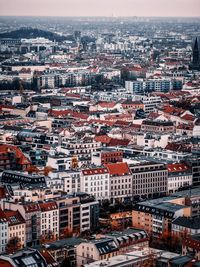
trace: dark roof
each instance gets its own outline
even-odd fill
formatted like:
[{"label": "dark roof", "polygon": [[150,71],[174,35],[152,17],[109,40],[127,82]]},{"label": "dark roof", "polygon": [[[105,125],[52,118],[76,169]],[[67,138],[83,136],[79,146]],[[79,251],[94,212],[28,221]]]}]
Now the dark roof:
[{"label": "dark roof", "polygon": [[14,266],[25,267],[29,266],[42,267],[47,267],[47,264],[45,260],[37,250],[33,249],[24,249],[19,251],[14,254],[10,255],[5,255],[5,260],[10,259],[14,264]]},{"label": "dark roof", "polygon": [[194,234],[196,235],[192,235],[191,238],[191,239],[196,241],[200,241],[200,234]]},{"label": "dark roof", "polygon": [[139,211],[147,213],[156,215],[163,216],[167,218],[173,218],[175,212],[185,207],[185,206],[172,203],[168,202],[164,202],[158,199],[157,200],[148,201],[137,203],[133,209]]},{"label": "dark roof", "polygon": [[106,239],[102,239],[91,241],[94,243],[98,250],[101,256],[102,255],[107,254],[115,251],[119,249],[118,248],[117,245],[113,239],[109,239],[105,238]]},{"label": "dark roof", "polygon": [[70,247],[68,248],[74,247],[78,245],[84,241],[84,240],[80,238],[72,237],[73,238],[68,238],[64,239],[49,243],[50,244],[47,244],[48,249],[57,250],[55,249],[65,248],[63,247],[67,248]]},{"label": "dark roof", "polygon": [[178,256],[178,257],[171,259],[170,262],[171,264],[172,262],[173,266],[182,267],[180,266],[185,266],[185,264],[189,263],[192,259],[191,257],[187,256]]},{"label": "dark roof", "polygon": [[173,224],[179,225],[187,228],[194,229],[200,229],[200,218],[198,217],[179,217],[173,221]]},{"label": "dark roof", "polygon": [[148,125],[159,126],[173,126],[173,122],[169,121],[165,122],[167,121],[155,121],[145,120],[141,123],[144,125]]}]

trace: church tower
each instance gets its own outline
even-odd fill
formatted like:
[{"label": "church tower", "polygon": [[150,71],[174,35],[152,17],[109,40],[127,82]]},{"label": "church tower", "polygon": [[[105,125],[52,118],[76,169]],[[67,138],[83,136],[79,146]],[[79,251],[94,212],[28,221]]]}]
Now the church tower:
[{"label": "church tower", "polygon": [[190,69],[196,70],[200,70],[200,37],[196,37],[194,42],[193,44],[192,51],[193,49],[192,59],[192,63],[190,67]]}]

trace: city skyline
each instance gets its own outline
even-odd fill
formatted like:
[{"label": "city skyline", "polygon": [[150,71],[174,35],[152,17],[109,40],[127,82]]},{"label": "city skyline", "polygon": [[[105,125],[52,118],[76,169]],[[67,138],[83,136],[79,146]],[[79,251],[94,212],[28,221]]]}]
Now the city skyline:
[{"label": "city skyline", "polygon": [[122,16],[155,17],[200,17],[200,4],[199,0],[154,0],[150,1],[146,0],[127,0],[121,1],[117,0],[102,0],[101,2],[96,0],[41,0],[43,1],[35,0],[30,0],[27,6],[27,1],[23,0],[0,0],[0,4],[1,8],[0,12],[0,16],[68,16],[104,16],[108,17],[117,16]]}]

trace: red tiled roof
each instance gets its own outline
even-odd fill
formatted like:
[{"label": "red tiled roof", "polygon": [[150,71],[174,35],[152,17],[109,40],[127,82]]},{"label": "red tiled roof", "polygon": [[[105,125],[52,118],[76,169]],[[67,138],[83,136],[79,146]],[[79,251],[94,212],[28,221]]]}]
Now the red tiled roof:
[{"label": "red tiled roof", "polygon": [[160,115],[160,114],[155,112],[151,112],[148,116],[148,118],[155,119],[159,117]]},{"label": "red tiled roof", "polygon": [[89,169],[86,169],[82,170],[82,174],[85,175],[93,175],[100,174],[104,174],[108,173],[108,172],[107,168],[99,168],[91,169],[93,168]]},{"label": "red tiled roof", "polygon": [[0,105],[0,110],[5,109],[15,109],[15,107],[10,105]]},{"label": "red tiled roof", "polygon": [[17,162],[18,164],[23,165],[27,165],[31,163],[29,160],[18,147],[11,145],[6,144],[2,144],[1,146],[0,144],[0,153],[8,153],[10,151],[14,152],[18,161]]},{"label": "red tiled roof", "polygon": [[109,108],[107,109],[115,107],[116,103],[114,102],[99,102],[98,105],[103,108]]},{"label": "red tiled roof", "polygon": [[70,117],[77,118],[87,120],[89,116],[89,115],[83,113],[77,112],[75,112],[71,110],[51,110],[50,112],[49,110],[49,115],[53,117],[61,117],[72,116]]},{"label": "red tiled roof", "polygon": [[164,112],[172,115],[178,115],[182,114],[185,110],[184,110],[180,108],[175,108],[171,106],[164,106],[163,109]]},{"label": "red tiled roof", "polygon": [[44,203],[39,203],[40,208],[42,212],[51,211],[49,210],[54,210],[58,209],[58,207],[56,203],[57,202],[42,202]]},{"label": "red tiled roof", "polygon": [[169,172],[182,172],[189,171],[189,167],[185,164],[181,163],[177,163],[173,164],[169,164],[167,165],[168,171]]},{"label": "red tiled roof", "polygon": [[92,119],[88,121],[90,124],[93,123],[101,124],[102,125],[113,126],[115,122],[107,120],[100,120],[96,119]]},{"label": "red tiled roof", "polygon": [[194,126],[190,124],[191,125],[185,124],[181,124],[177,126],[177,129],[189,130],[193,130]]},{"label": "red tiled roof", "polygon": [[105,143],[105,144],[109,144],[110,140],[111,142],[111,137],[108,137],[107,135],[104,135],[100,136],[96,136],[94,140],[98,142]]},{"label": "red tiled roof", "polygon": [[114,126],[120,126],[118,127],[122,126],[123,127],[128,126],[132,123],[130,122],[125,121],[117,120],[114,124]]},{"label": "red tiled roof", "polygon": [[127,121],[128,120],[132,121],[132,114],[126,113],[122,114],[110,114],[105,116],[105,119],[108,120],[114,120],[112,121],[117,120],[123,120]]},{"label": "red tiled roof", "polygon": [[167,150],[176,151],[187,152],[191,152],[191,147],[189,147],[186,145],[182,143],[168,143],[168,145],[164,148]]},{"label": "red tiled roof", "polygon": [[131,174],[131,172],[127,164],[128,163],[109,163],[111,164],[106,164],[104,165],[108,168],[110,175],[121,176]]},{"label": "red tiled roof", "polygon": [[37,204],[31,203],[29,204],[25,204],[24,207],[26,213],[37,212],[35,211],[40,211],[40,208],[38,204],[36,203]]},{"label": "red tiled roof", "polygon": [[13,267],[13,265],[9,262],[6,260],[0,259],[0,266],[3,267]]},{"label": "red tiled roof", "polygon": [[8,222],[9,226],[17,225],[20,224],[24,224],[25,222],[24,218],[22,216],[19,211],[5,210],[4,209],[4,213]]},{"label": "red tiled roof", "polygon": [[40,250],[40,254],[44,257],[47,263],[48,267],[52,266],[53,267],[58,266],[58,264],[53,257],[48,251],[43,249],[44,250]]},{"label": "red tiled roof", "polygon": [[109,143],[109,146],[127,146],[129,144],[130,140],[124,139],[118,139],[112,138]]},{"label": "red tiled roof", "polygon": [[195,117],[193,115],[189,114],[184,114],[186,115],[181,116],[181,120],[182,119],[189,121],[194,121]]},{"label": "red tiled roof", "polygon": [[66,93],[65,95],[66,97],[70,97],[80,99],[81,98],[80,94],[72,93]]},{"label": "red tiled roof", "polygon": [[100,142],[104,144],[106,144],[110,146],[124,145],[124,146],[128,145],[130,141],[125,139],[120,139],[112,138],[106,135],[101,135],[103,136],[96,136],[94,140],[98,142]]}]

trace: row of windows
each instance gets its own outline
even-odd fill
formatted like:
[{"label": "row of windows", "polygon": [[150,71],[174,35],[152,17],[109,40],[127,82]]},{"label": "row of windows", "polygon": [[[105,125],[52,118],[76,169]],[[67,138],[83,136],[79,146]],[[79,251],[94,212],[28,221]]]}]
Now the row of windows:
[{"label": "row of windows", "polygon": [[[53,214],[51,211],[51,214],[48,212],[49,214],[49,218],[53,216],[52,215],[54,216],[58,215],[58,211],[53,211]],[[42,218],[44,218],[48,217],[47,214],[47,212],[43,212],[45,213],[42,213]]]},{"label": "row of windows", "polygon": [[[109,178],[108,177],[107,173],[106,175],[102,175],[98,176],[100,175],[96,176],[95,175],[93,176],[89,176],[85,177],[85,181],[90,180],[88,179],[93,180],[105,179]],[[106,180],[105,182],[107,182]]]},{"label": "row of windows", "polygon": [[111,192],[111,196],[117,196],[130,194],[129,195],[131,194],[131,190],[123,190],[119,191]]}]

